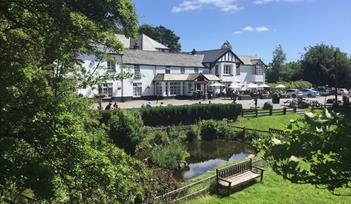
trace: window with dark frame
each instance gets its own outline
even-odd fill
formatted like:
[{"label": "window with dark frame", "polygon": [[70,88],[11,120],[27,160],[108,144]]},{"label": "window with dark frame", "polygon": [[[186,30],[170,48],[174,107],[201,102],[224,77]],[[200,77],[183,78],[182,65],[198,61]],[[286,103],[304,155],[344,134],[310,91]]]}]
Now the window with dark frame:
[{"label": "window with dark frame", "polygon": [[171,72],[171,68],[170,67],[166,67],[165,69],[165,73],[168,74],[172,73]]},{"label": "window with dark frame", "polygon": [[263,66],[260,64],[258,64],[254,66],[254,74],[257,75],[263,75],[264,73]]},{"label": "window with dark frame", "polygon": [[219,76],[219,65],[215,65],[215,75],[218,76]]},{"label": "window with dark frame", "polygon": [[133,83],[133,96],[136,97],[141,97],[142,93],[142,83]]},{"label": "window with dark frame", "polygon": [[116,66],[115,62],[109,61],[107,61],[107,71],[110,72],[115,72],[116,70]]},{"label": "window with dark frame", "polygon": [[134,79],[141,79],[141,77],[140,66],[138,65],[134,65]]},{"label": "window with dark frame", "polygon": [[194,72],[197,73],[199,73],[199,68],[194,68]]},{"label": "window with dark frame", "polygon": [[158,96],[162,96],[162,83],[160,82],[156,82],[156,95]]},{"label": "window with dark frame", "polygon": [[180,95],[180,94],[181,90],[180,92],[181,86],[181,82],[170,82],[170,95]]},{"label": "window with dark frame", "polygon": [[223,74],[226,75],[232,75],[232,65],[224,65],[224,67]]},{"label": "window with dark frame", "polygon": [[185,69],[186,68],[182,67],[180,69],[181,74],[184,74],[185,73]]},{"label": "window with dark frame", "polygon": [[113,95],[113,83],[106,83],[101,86],[99,86],[98,91],[99,94],[104,94],[106,98],[107,97],[112,97]]}]

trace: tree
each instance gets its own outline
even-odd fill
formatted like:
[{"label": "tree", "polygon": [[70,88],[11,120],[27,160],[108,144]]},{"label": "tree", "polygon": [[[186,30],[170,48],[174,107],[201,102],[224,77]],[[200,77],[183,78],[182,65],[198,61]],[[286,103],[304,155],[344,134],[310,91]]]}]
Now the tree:
[{"label": "tree", "polygon": [[287,137],[281,138],[273,138],[266,142],[266,156],[272,156],[274,165],[273,166],[274,170],[281,174],[286,178],[290,179],[294,182],[305,183],[311,183],[320,186],[324,186],[333,191],[338,188],[345,187],[350,187],[351,177],[351,164],[350,160],[351,150],[351,125],[350,120],[346,117],[337,113],[328,111],[326,108],[322,114],[305,113],[305,118],[293,121],[290,126],[290,133]]},{"label": "tree", "polygon": [[143,139],[145,136],[144,125],[139,112],[133,111],[115,111],[109,122],[110,131],[109,129],[109,136],[117,146],[123,149],[130,154],[134,154],[137,146]]},{"label": "tree", "polygon": [[267,70],[266,77],[268,82],[272,83],[276,82],[280,80],[280,76],[282,68],[286,59],[286,55],[283,50],[281,45],[277,45],[273,53],[273,59],[271,65],[272,66],[268,69]]},{"label": "tree", "polygon": [[163,44],[169,48],[171,52],[180,52],[181,50],[181,46],[179,42],[180,37],[179,37],[171,30],[163,26],[152,27],[151,25],[145,24],[141,26],[140,26],[138,31],[140,35],[141,34],[144,34],[159,42]]},{"label": "tree", "polygon": [[303,76],[305,80],[309,81],[315,85],[327,85],[335,86],[337,81],[337,87],[350,87],[351,81],[351,68],[350,59],[347,54],[342,52],[334,47],[323,44],[318,44],[318,45],[310,47],[305,48],[306,52],[303,56],[302,63],[302,70]]},{"label": "tree", "polygon": [[37,202],[42,203],[79,203],[112,203],[117,202],[128,203],[144,194],[146,187],[139,184],[147,181],[148,171],[144,165],[130,157],[109,142],[105,130],[100,127],[95,112],[91,110],[91,103],[76,94],[76,88],[82,84],[82,77],[87,74],[82,68],[78,59],[80,54],[92,54],[102,57],[107,57],[96,45],[103,45],[118,52],[122,50],[122,45],[114,37],[115,33],[122,32],[129,36],[135,36],[137,29],[137,19],[134,6],[129,0],[94,1],[88,2],[81,0],[72,1],[68,0],[29,0],[17,1],[9,0],[0,2],[0,93],[1,97],[0,104],[0,202],[19,203]]},{"label": "tree", "polygon": [[294,81],[301,80],[303,77],[301,67],[301,62],[299,61],[292,61],[294,62],[290,62],[283,65],[281,70],[280,73],[280,77],[279,75],[280,80],[285,81]]}]

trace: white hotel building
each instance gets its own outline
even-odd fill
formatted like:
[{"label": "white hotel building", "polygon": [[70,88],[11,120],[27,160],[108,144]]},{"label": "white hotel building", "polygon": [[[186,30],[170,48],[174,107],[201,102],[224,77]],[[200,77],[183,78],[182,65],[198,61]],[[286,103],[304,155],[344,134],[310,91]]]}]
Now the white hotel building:
[{"label": "white hotel building", "polygon": [[[205,95],[209,89],[209,85],[213,83],[220,83],[228,86],[232,84],[239,84],[243,89],[247,89],[247,84],[254,83],[259,85],[265,83],[265,65],[261,60],[251,56],[245,56],[237,55],[233,52],[229,42],[225,42],[220,49],[200,51],[193,51],[189,53],[170,53],[167,47],[145,35],[140,35],[138,39],[130,39],[118,34],[119,39],[123,44],[125,49],[122,54],[110,53],[119,63],[113,63],[106,60],[102,62],[107,72],[114,72],[118,73],[127,72],[134,74],[134,77],[130,79],[108,81],[101,87],[90,87],[77,91],[81,94],[92,99],[97,94],[104,94],[106,98],[117,99],[126,99],[160,97],[192,96],[194,91],[200,91]],[[88,70],[91,63],[95,60],[95,56],[82,56],[83,66]]]}]

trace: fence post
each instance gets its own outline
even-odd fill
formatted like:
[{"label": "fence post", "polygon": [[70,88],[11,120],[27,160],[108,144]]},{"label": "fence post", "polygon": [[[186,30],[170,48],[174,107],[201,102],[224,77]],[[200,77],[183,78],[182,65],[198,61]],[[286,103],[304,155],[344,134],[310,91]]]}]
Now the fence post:
[{"label": "fence post", "polygon": [[284,107],[283,110],[283,114],[286,115],[286,107]]},{"label": "fence post", "polygon": [[273,113],[272,112],[273,108],[271,107],[270,106],[269,113],[271,117]]},{"label": "fence post", "polygon": [[296,107],[293,108],[294,113],[298,112],[297,111]]},{"label": "fence post", "polygon": [[314,109],[314,104],[312,104],[312,112]]},{"label": "fence post", "polygon": [[255,114],[257,118],[258,116],[258,112],[256,107],[255,109]]},{"label": "fence post", "polygon": [[244,117],[244,109],[242,109],[241,116]]}]

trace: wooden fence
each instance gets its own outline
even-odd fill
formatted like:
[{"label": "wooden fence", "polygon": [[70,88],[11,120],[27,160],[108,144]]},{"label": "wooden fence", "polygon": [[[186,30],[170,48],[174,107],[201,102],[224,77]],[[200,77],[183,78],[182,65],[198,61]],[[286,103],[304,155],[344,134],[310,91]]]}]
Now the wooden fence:
[{"label": "wooden fence", "polygon": [[289,112],[292,112],[297,113],[298,111],[296,107],[292,108],[287,108],[285,107],[281,109],[275,109],[271,108],[266,110],[262,109],[242,109],[242,113],[241,114],[242,117],[254,117],[265,116],[280,115],[284,115]]},{"label": "wooden fence", "polygon": [[[179,201],[189,199],[194,197],[208,192],[212,183],[216,180],[216,175],[215,173],[210,176],[195,182],[191,183],[179,188],[161,195],[155,197],[154,199],[154,203],[175,203]],[[253,165],[260,166],[262,165],[264,161],[262,159],[258,159],[253,161]],[[242,162],[244,161],[239,161]]]}]

